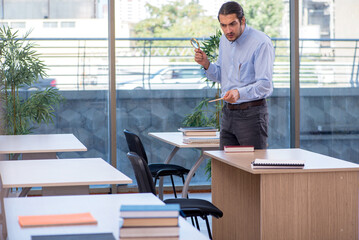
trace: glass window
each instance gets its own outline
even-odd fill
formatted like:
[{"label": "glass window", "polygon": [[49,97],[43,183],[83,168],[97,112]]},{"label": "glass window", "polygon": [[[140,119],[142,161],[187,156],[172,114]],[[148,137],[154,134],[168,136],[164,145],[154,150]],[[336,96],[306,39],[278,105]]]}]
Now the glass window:
[{"label": "glass window", "polygon": [[357,103],[358,93],[358,41],[359,31],[355,24],[359,19],[356,14],[348,14],[348,9],[352,12],[359,12],[359,3],[354,0],[340,0],[336,1],[326,0],[322,1],[302,0],[300,11],[304,14],[300,14],[300,55],[301,113],[300,144],[302,148],[349,161],[357,162],[358,127],[356,123],[359,116],[359,110]]},{"label": "glass window", "polygon": [[[107,1],[79,0],[75,1],[37,0],[4,0],[0,3],[4,14],[3,25],[10,25],[13,31],[17,31],[20,38],[27,32],[31,30],[29,37],[37,40],[31,40],[36,46],[36,51],[47,68],[47,76],[38,77],[34,83],[30,85],[24,84],[19,91],[20,98],[27,99],[38,90],[43,91],[49,87],[54,87],[65,100],[55,107],[53,124],[33,125],[34,129],[29,129],[31,133],[37,134],[54,133],[73,133],[87,148],[88,152],[79,152],[59,153],[60,158],[99,157],[109,162],[108,145],[108,76],[108,64],[107,19],[101,18],[95,18],[94,13],[97,6],[101,8],[96,10],[103,16],[107,15]],[[71,21],[66,19],[71,17]]]},{"label": "glass window", "polygon": [[[175,11],[185,10],[174,2],[167,6],[165,0],[162,4],[153,2],[145,7],[138,7],[135,13],[128,11],[136,1],[119,1],[117,6],[116,15],[119,22],[126,13],[133,23],[130,29],[116,30],[117,70],[117,119],[118,139],[118,165],[122,171],[134,178],[130,163],[125,155],[128,151],[126,140],[121,130],[127,129],[139,135],[143,143],[150,162],[164,162],[172,150],[173,146],[155,139],[147,134],[151,132],[177,132],[186,116],[194,112],[195,107],[205,98],[215,98],[217,91],[217,86],[211,87],[213,83],[203,80],[203,71],[193,59],[194,55],[190,40],[191,36],[197,38],[203,47],[203,41],[214,35],[219,27],[217,16],[218,11],[222,3],[217,1],[191,1],[191,4],[199,4],[192,8],[187,8],[203,12],[176,17]],[[282,148],[289,147],[289,14],[289,1],[278,1],[272,5],[264,1],[260,8],[254,4],[250,3],[243,5],[248,21],[248,25],[264,32],[272,38],[276,53],[273,79],[275,88],[272,96],[268,99],[269,111],[269,148]],[[173,162],[187,168],[191,168],[201,153],[195,149],[180,149],[175,155]],[[202,163],[190,185],[208,185],[210,182],[205,172],[206,163]],[[158,15],[153,16],[146,10],[151,4],[160,9]],[[166,13],[169,9],[173,10],[174,19],[169,19]],[[215,104],[209,106],[208,111],[215,111]],[[182,186],[182,180],[175,177],[175,181]],[[170,180],[165,178],[165,184],[170,184]],[[204,17],[193,20],[197,16]],[[190,29],[197,29],[193,33]],[[164,5],[166,9],[161,10]],[[189,38],[184,40],[179,38]]]}]

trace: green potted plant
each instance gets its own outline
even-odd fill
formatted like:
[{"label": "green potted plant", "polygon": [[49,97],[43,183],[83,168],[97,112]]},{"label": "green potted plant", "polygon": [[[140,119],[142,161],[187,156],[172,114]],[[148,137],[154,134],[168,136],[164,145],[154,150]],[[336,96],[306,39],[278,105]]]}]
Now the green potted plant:
[{"label": "green potted plant", "polygon": [[3,26],[0,30],[0,83],[2,114],[3,130],[5,134],[14,135],[29,134],[34,129],[43,123],[47,124],[53,121],[55,107],[63,98],[56,88],[51,87],[41,91],[32,91],[29,97],[25,98],[25,94],[21,94],[22,88],[28,88],[40,78],[46,77],[46,67],[43,61],[39,59],[39,55],[35,50],[35,45],[27,40],[29,33],[25,34],[22,38],[18,38],[16,30],[13,34],[11,28]]}]

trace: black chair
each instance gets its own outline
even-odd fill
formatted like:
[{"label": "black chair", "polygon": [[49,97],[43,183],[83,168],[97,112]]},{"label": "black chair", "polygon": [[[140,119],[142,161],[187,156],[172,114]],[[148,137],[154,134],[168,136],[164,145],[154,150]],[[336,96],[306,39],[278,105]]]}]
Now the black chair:
[{"label": "black chair", "polygon": [[[184,180],[184,175],[189,173],[190,170],[178,165],[172,164],[158,163],[148,164],[152,177],[155,179],[154,184],[156,186],[157,179],[164,176],[170,176],[174,193],[175,198],[177,198],[177,196],[174,182],[173,177],[173,175],[178,176],[182,178],[182,182],[184,183],[185,179]],[[130,152],[134,152],[138,154],[140,156],[148,163],[148,159],[143,145],[139,137],[135,134],[125,129],[124,132],[128,146]]]},{"label": "black chair", "polygon": [[[181,211],[184,213],[185,217],[191,217],[192,219],[192,224],[195,225],[192,217],[199,217],[200,217],[206,221],[207,228],[210,239],[212,239],[211,231],[208,220],[208,216],[211,215],[214,217],[219,218],[223,216],[223,212],[220,210],[210,202],[206,200],[200,199],[176,198],[174,199],[167,199],[163,201],[167,204],[172,204],[176,203],[180,205]],[[137,154],[133,152],[129,152],[127,155],[132,165],[134,171],[138,186],[139,192],[144,193],[152,193],[156,195],[155,187],[149,167],[146,161],[141,157]],[[199,224],[196,218],[196,225],[199,230]]]}]

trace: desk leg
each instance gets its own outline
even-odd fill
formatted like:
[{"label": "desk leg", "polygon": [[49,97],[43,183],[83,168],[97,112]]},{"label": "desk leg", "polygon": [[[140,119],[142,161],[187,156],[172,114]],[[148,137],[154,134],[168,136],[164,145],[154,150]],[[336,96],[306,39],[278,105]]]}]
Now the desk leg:
[{"label": "desk leg", "polygon": [[[170,162],[179,149],[179,147],[174,147],[174,148],[170,154],[167,158],[164,163],[166,164],[170,163]],[[159,197],[162,201],[163,199],[163,177],[160,177],[159,182]]]},{"label": "desk leg", "polygon": [[4,198],[9,196],[9,190],[7,187],[6,189],[2,188],[1,178],[0,181],[0,199],[1,203],[0,208],[0,224],[2,228],[2,232],[0,236],[0,239],[6,240],[7,234],[7,230],[5,214],[4,203]]},{"label": "desk leg", "polygon": [[25,160],[29,160],[46,159],[57,159],[57,157],[56,152],[51,152],[47,153],[23,153],[22,155],[22,159]]},{"label": "desk leg", "polygon": [[22,190],[19,195],[19,197],[23,197],[27,196],[28,192],[32,189],[29,187],[25,187],[27,188],[22,188]]},{"label": "desk leg", "polygon": [[194,165],[190,170],[190,171],[187,176],[185,180],[185,181],[182,192],[182,198],[187,198],[189,185],[192,178],[194,174],[197,170],[203,161],[204,161],[205,157],[203,153],[203,151],[205,150],[201,149],[201,154],[200,156]]},{"label": "desk leg", "polygon": [[53,187],[43,187],[42,190],[42,196],[48,196],[67,195],[89,195],[89,186],[87,185],[85,186],[71,186]]}]

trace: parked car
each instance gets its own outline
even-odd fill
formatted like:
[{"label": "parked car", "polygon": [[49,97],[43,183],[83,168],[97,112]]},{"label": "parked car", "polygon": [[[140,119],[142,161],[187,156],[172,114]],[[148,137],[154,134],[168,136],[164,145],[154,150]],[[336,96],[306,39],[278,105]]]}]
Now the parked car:
[{"label": "parked car", "polygon": [[133,81],[118,84],[118,89],[199,89],[206,88],[210,87],[210,83],[205,82],[204,79],[205,75],[204,70],[199,67],[185,66],[179,67],[168,67],[164,68],[153,74],[149,76],[144,76],[144,79],[131,80]]},{"label": "parked car", "polygon": [[35,90],[45,90],[47,88],[51,87],[55,87],[56,89],[56,79],[54,78],[43,78],[39,77],[38,81],[33,83],[31,86],[27,86],[27,85],[21,88],[21,89],[26,90],[30,90],[28,91]]}]

